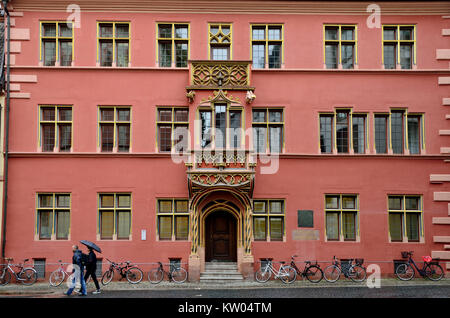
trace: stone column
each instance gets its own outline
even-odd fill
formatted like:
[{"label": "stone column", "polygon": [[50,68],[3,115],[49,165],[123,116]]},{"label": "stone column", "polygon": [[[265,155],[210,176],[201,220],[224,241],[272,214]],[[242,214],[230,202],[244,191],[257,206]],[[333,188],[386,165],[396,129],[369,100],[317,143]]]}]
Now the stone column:
[{"label": "stone column", "polygon": [[243,236],[244,242],[243,241],[244,249],[244,255],[242,260],[241,269],[241,273],[245,279],[249,279],[252,280],[254,276],[253,277],[254,269],[254,258],[252,254],[251,247],[252,225],[252,206],[247,206],[244,218],[244,238]]},{"label": "stone column", "polygon": [[191,224],[190,228],[191,234],[191,252],[189,258],[189,281],[195,282],[200,280],[201,264],[200,257],[198,252],[199,244],[199,216],[195,208],[193,209],[191,208],[190,214]]}]

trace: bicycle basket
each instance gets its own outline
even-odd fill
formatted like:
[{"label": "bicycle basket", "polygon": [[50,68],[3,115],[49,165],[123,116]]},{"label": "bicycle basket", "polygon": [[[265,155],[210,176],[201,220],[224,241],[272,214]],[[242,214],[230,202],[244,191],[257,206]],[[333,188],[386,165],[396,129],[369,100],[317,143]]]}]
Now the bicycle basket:
[{"label": "bicycle basket", "polygon": [[355,260],[355,264],[358,265],[362,265],[364,263],[364,259],[356,258]]},{"label": "bicycle basket", "polygon": [[407,251],[403,251],[402,253],[401,251],[402,258],[408,258],[409,253]]},{"label": "bicycle basket", "polygon": [[432,260],[433,259],[429,256],[424,256],[422,257],[424,262],[426,263],[430,263]]}]

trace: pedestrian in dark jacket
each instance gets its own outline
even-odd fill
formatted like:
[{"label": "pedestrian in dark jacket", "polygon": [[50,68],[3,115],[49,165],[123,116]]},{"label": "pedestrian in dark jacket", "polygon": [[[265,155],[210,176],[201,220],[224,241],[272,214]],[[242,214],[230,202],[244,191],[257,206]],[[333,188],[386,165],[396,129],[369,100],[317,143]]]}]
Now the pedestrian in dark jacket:
[{"label": "pedestrian in dark jacket", "polygon": [[84,266],[82,262],[82,252],[79,250],[77,245],[73,245],[72,247],[73,253],[72,261],[74,269],[72,270],[73,276],[70,286],[68,290],[65,294],[69,296],[73,291],[75,287],[77,282],[81,283],[81,291],[80,296],[85,296],[87,295],[86,290],[86,286],[83,273],[84,271]]},{"label": "pedestrian in dark jacket", "polygon": [[100,291],[100,287],[96,276],[97,258],[92,248],[88,247],[89,251],[88,257],[88,261],[86,266],[86,270],[85,279],[88,280],[89,276],[93,279],[96,289],[97,290],[92,293],[94,294],[98,294],[102,291]]}]

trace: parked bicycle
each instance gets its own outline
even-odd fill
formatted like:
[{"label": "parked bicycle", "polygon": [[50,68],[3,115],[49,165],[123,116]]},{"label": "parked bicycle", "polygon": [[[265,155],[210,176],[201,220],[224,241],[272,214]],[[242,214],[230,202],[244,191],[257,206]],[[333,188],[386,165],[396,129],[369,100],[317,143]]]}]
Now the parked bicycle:
[{"label": "parked bicycle", "polygon": [[323,274],[324,272],[324,277],[327,282],[336,282],[340,278],[341,274],[355,282],[361,282],[365,280],[367,275],[366,270],[362,265],[364,261],[363,259],[351,259],[346,263],[339,262],[335,255],[333,258],[332,264],[324,269]]},{"label": "parked bicycle", "polygon": [[429,256],[423,256],[424,265],[420,270],[412,258],[413,250],[408,252],[402,252],[402,258],[409,258],[405,263],[398,265],[395,271],[395,274],[400,280],[407,281],[411,280],[415,275],[415,269],[423,278],[427,278],[433,281],[438,281],[442,279],[444,275],[444,272],[442,268],[438,263],[439,259],[433,259]]},{"label": "parked bicycle", "polygon": [[58,269],[57,269],[50,274],[49,280],[49,284],[54,287],[57,287],[62,284],[62,283],[65,279],[71,275],[71,273],[68,273],[65,269],[63,265],[62,260],[58,260],[59,265]]},{"label": "parked bicycle", "polygon": [[141,269],[134,265],[132,265],[130,261],[119,263],[111,262],[108,258],[107,260],[110,264],[109,268],[103,275],[101,281],[103,285],[109,284],[112,280],[114,276],[114,271],[116,271],[121,275],[120,279],[125,278],[127,279],[129,283],[133,284],[137,284],[141,281],[143,277],[143,273]]},{"label": "parked bicycle", "polygon": [[295,257],[299,257],[296,255],[293,256],[291,256],[291,261],[290,266],[295,269],[297,276],[306,277],[310,282],[314,283],[318,283],[322,280],[323,276],[323,272],[319,265],[318,266],[317,260],[313,265],[311,261],[305,261],[305,268],[301,272],[298,268],[295,263]]},{"label": "parked bicycle", "polygon": [[[7,264],[0,269],[0,286],[6,285],[10,282],[11,278],[11,273],[13,274],[16,280],[20,282],[24,285],[31,285],[35,283],[37,279],[37,274],[36,270],[32,267],[25,267],[25,263],[30,259],[26,259],[20,264],[9,264],[14,259],[10,258],[6,258]],[[12,267],[18,268],[17,273]]]},{"label": "parked bicycle", "polygon": [[275,269],[273,263],[271,259],[265,259],[266,262],[264,266],[263,266],[255,272],[255,279],[259,282],[263,283],[266,282],[274,275],[274,277],[280,279],[284,283],[288,284],[293,283],[296,279],[297,273],[295,269],[289,265],[285,265],[284,261],[279,262],[280,264],[278,270]]},{"label": "parked bicycle", "polygon": [[169,280],[178,283],[183,283],[187,280],[188,275],[187,271],[182,267],[175,264],[170,264],[170,268],[169,271],[165,271],[162,263],[158,261],[158,267],[153,269],[149,271],[148,276],[148,280],[153,284],[157,284],[161,282],[164,278],[165,273],[167,275]]}]

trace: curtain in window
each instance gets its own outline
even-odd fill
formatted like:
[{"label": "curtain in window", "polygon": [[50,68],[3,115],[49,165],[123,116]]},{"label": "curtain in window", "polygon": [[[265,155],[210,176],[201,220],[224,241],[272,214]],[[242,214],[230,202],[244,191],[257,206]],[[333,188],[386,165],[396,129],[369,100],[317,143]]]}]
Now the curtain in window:
[{"label": "curtain in window", "polygon": [[336,69],[337,67],[338,61],[337,63],[338,53],[338,45],[334,44],[329,44],[325,45],[325,53],[326,67],[332,69]]},{"label": "curtain in window", "polygon": [[266,217],[255,217],[253,218],[254,232],[254,239],[257,240],[266,240]]},{"label": "curtain in window", "polygon": [[56,213],[57,221],[57,226],[56,231],[57,239],[67,239],[69,234],[70,222],[70,212],[64,211],[59,211]]},{"label": "curtain in window", "polygon": [[159,219],[159,239],[162,240],[170,240],[172,237],[172,216],[160,216]]},{"label": "curtain in window", "polygon": [[346,45],[348,44],[342,44],[341,47],[341,53],[342,65],[343,69],[352,69],[354,66],[354,45],[352,44]]},{"label": "curtain in window", "polygon": [[72,62],[72,42],[70,41],[60,41],[60,59],[59,57],[60,65],[63,66],[71,66]]},{"label": "curtain in window", "polygon": [[122,67],[127,67],[129,63],[129,45],[128,41],[124,42],[116,42],[116,53],[117,57],[116,58],[116,62],[117,66]]},{"label": "curtain in window", "polygon": [[270,236],[271,240],[282,240],[283,236],[283,218],[279,217],[270,217]]},{"label": "curtain in window", "polygon": [[125,152],[129,151],[130,143],[130,125],[128,124],[120,124],[122,125],[118,125],[118,151],[122,151]]},{"label": "curtain in window", "polygon": [[55,125],[53,124],[42,124],[42,150],[45,151],[50,151],[50,152],[54,150],[55,142]]},{"label": "curtain in window", "polygon": [[109,151],[109,152],[113,150],[114,142],[114,124],[101,124],[101,143],[102,151]]},{"label": "curtain in window", "polygon": [[376,153],[387,153],[387,118],[384,116],[375,116],[375,143]]},{"label": "curtain in window", "polygon": [[281,153],[282,151],[282,127],[275,127],[271,126],[269,127],[270,135],[270,152],[273,153]]},{"label": "curtain in window", "polygon": [[260,127],[256,126],[254,127],[253,128],[253,145],[257,153],[265,153],[266,151],[266,141],[267,143],[266,134],[266,127]]},{"label": "curtain in window", "polygon": [[408,117],[408,141],[409,149],[411,154],[419,154],[420,152],[420,131],[419,118],[417,117]]},{"label": "curtain in window", "polygon": [[101,238],[104,239],[112,239],[114,231],[114,212],[110,211],[102,211],[101,214]]},{"label": "curtain in window", "polygon": [[396,67],[396,59],[397,55],[396,54],[397,48],[395,44],[384,44],[383,48],[384,54],[384,63],[385,69],[395,69]]},{"label": "curtain in window", "polygon": [[225,148],[226,146],[226,106],[224,105],[216,105],[215,108],[215,144],[216,148]]},{"label": "curtain in window", "polygon": [[131,213],[128,211],[118,211],[117,214],[117,227],[118,233],[117,231],[117,236],[119,239],[122,238],[128,239],[130,235],[131,217]]},{"label": "curtain in window", "polygon": [[344,239],[347,240],[355,240],[356,238],[356,214],[354,213],[343,213],[343,231]]},{"label": "curtain in window", "polygon": [[331,153],[332,151],[332,117],[330,116],[321,116],[320,119],[320,142],[321,152],[324,153]]},{"label": "curtain in window", "polygon": [[412,67],[412,46],[409,44],[403,44],[401,45],[400,46],[400,60],[401,68],[404,69],[411,69]]},{"label": "curtain in window", "polygon": [[396,154],[402,154],[404,146],[403,145],[403,112],[392,112],[391,117],[391,133],[392,145],[393,153]]},{"label": "curtain in window", "polygon": [[189,217],[187,216],[176,216],[175,221],[175,235],[177,240],[186,240],[188,239],[189,225]]},{"label": "curtain in window", "polygon": [[44,66],[54,66],[56,61],[56,40],[52,41],[49,41],[47,40],[43,42],[44,59],[43,57],[44,62]]},{"label": "curtain in window", "polygon": [[402,232],[402,214],[398,213],[389,213],[389,222],[390,236],[392,241],[402,241],[403,237]]},{"label": "curtain in window", "polygon": [[361,116],[353,116],[352,122],[353,124],[353,145],[354,153],[364,153],[365,151],[365,118]]},{"label": "curtain in window", "polygon": [[103,66],[112,66],[113,58],[113,45],[112,40],[107,40],[109,41],[102,40],[100,43],[100,65]]},{"label": "curtain in window", "polygon": [[230,123],[230,147],[233,148],[239,148],[241,141],[241,111],[230,111],[229,115],[230,117],[229,121]]},{"label": "curtain in window", "polygon": [[406,213],[406,221],[407,233],[408,241],[419,241],[419,223],[420,214],[416,213]]},{"label": "curtain in window", "polygon": [[60,124],[59,127],[59,150],[62,151],[70,151],[71,145],[71,125],[69,124]]},{"label": "curtain in window", "polygon": [[326,223],[327,239],[330,240],[339,240],[339,213],[333,212],[326,212]]},{"label": "curtain in window", "polygon": [[50,239],[52,234],[53,213],[50,211],[40,211],[39,214],[39,238],[42,239]]}]

